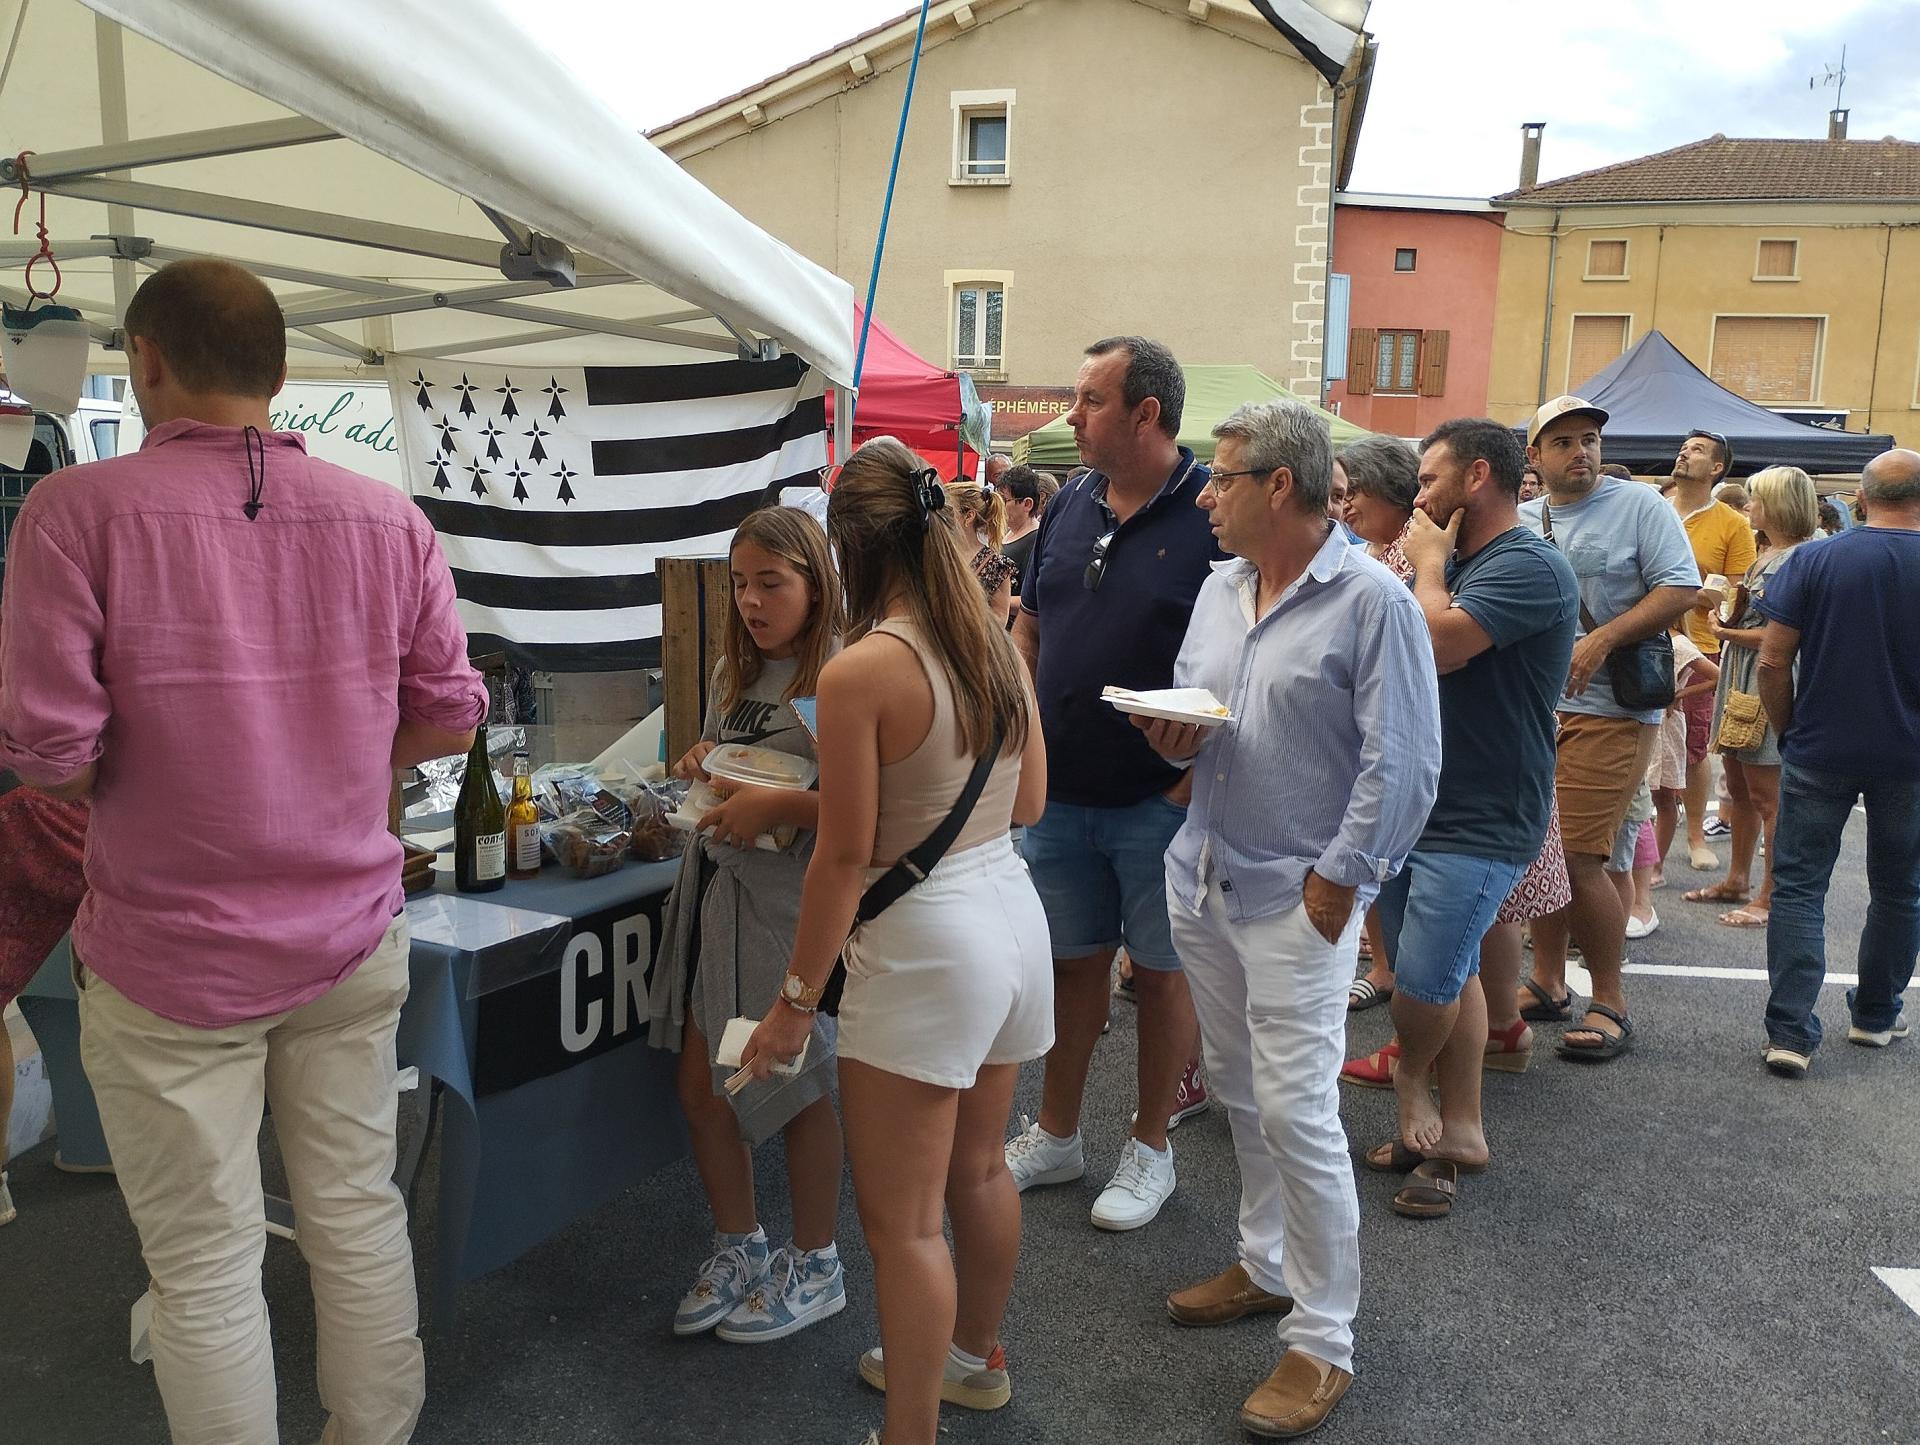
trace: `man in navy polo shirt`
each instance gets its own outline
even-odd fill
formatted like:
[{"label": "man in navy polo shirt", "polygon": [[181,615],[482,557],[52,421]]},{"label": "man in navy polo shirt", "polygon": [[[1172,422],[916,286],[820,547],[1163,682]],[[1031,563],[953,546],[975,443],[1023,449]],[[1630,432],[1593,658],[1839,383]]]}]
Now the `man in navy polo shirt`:
[{"label": "man in navy polo shirt", "polygon": [[1168,348],[1144,338],[1119,335],[1089,346],[1067,418],[1090,473],[1064,487],[1045,511],[1024,584],[1013,639],[1033,672],[1048,754],[1049,793],[1045,816],[1025,834],[1025,855],[1046,910],[1056,967],[1056,1043],[1048,1056],[1040,1118],[1007,1145],[1008,1164],[1020,1189],[1077,1180],[1086,1172],[1078,1121],[1093,1050],[1107,1020],[1109,971],[1117,947],[1127,947],[1139,1006],[1138,1109],[1117,1170],[1091,1210],[1094,1225],[1114,1231],[1139,1228],[1152,1220],[1176,1184],[1167,1129],[1184,1086],[1189,1110],[1204,1097],[1188,1072],[1198,1038],[1193,1006],[1171,937],[1165,898],[1165,851],[1185,818],[1190,779],[1152,752],[1139,729],[1100,697],[1108,684],[1143,690],[1169,687],[1196,595],[1220,553],[1196,501],[1210,473],[1177,439],[1185,395],[1184,376]]}]

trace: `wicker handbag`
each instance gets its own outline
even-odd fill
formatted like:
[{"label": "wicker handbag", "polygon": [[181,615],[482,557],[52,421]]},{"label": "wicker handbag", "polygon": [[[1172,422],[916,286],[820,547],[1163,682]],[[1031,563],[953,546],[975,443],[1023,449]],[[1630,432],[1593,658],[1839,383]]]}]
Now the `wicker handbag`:
[{"label": "wicker handbag", "polygon": [[1716,749],[1723,753],[1746,751],[1759,746],[1765,738],[1768,723],[1758,695],[1729,689],[1716,740]]}]

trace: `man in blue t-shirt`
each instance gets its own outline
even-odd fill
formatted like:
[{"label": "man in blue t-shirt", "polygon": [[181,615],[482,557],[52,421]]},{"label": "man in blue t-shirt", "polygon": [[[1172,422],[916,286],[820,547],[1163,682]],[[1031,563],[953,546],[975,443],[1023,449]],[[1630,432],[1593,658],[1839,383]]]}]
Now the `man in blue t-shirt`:
[{"label": "man in blue t-shirt", "polygon": [[1019,1189],[1079,1180],[1086,1168],[1078,1122],[1092,1054],[1107,1019],[1110,966],[1118,946],[1127,948],[1139,1011],[1138,1108],[1112,1181],[1093,1205],[1092,1222],[1105,1230],[1130,1230],[1151,1222],[1175,1186],[1170,1124],[1207,1104],[1196,1065],[1199,1026],[1170,932],[1163,855],[1185,817],[1191,780],[1153,752],[1138,729],[1100,697],[1108,684],[1141,691],[1169,687],[1195,599],[1220,552],[1197,500],[1210,472],[1177,439],[1185,396],[1184,376],[1168,348],[1144,338],[1121,336],[1089,346],[1068,418],[1083,458],[1094,470],[1063,488],[1045,509],[1015,617],[1014,642],[1032,670],[1049,762],[1045,816],[1025,833],[1024,853],[1047,914],[1055,963],[1055,1045],[1048,1055],[1040,1118],[1007,1144],[1007,1162]]},{"label": "man in blue t-shirt", "polygon": [[1858,985],[1847,992],[1852,1043],[1881,1048],[1909,1033],[1900,1004],[1920,950],[1920,631],[1913,623],[1913,599],[1920,594],[1920,453],[1899,448],[1879,455],[1862,472],[1865,524],[1795,550],[1758,604],[1767,621],[1760,647],[1758,683],[1762,703],[1781,740],[1780,812],[1773,857],[1774,890],[1767,934],[1770,986],[1763,1060],[1774,1073],[1803,1076],[1823,1033],[1814,1009],[1826,973],[1824,905],[1842,836],[1856,800],[1865,799],[1870,900],[1858,947]]},{"label": "man in blue t-shirt", "polygon": [[[1580,600],[1573,571],[1559,550],[1521,524],[1518,499],[1525,456],[1513,432],[1493,420],[1462,418],[1445,423],[1425,439],[1420,466],[1420,493],[1403,548],[1415,571],[1413,593],[1426,617],[1439,675],[1442,757],[1436,801],[1405,868],[1382,888],[1379,901],[1385,941],[1396,972],[1392,1010],[1402,1054],[1394,1078],[1400,1108],[1399,1149],[1391,1140],[1368,1158],[1376,1167],[1417,1166],[1420,1155],[1477,1171],[1489,1158],[1480,1109],[1480,1077],[1488,1033],[1486,1001],[1479,978],[1480,944],[1497,911],[1543,846],[1554,796],[1556,714],[1573,647]],[[1394,1205],[1421,1204],[1433,1185],[1416,1177]],[[1437,1070],[1439,1109],[1428,1094],[1428,1069]]]}]

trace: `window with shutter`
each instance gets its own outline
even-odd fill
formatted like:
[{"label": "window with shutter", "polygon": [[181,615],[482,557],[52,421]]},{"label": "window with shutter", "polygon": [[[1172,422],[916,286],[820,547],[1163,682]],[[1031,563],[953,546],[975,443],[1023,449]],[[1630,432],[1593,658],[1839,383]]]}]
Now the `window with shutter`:
[{"label": "window with shutter", "polygon": [[1567,378],[1567,391],[1574,392],[1625,352],[1631,317],[1626,315],[1577,315],[1573,318]]},{"label": "window with shutter", "polygon": [[1716,318],[1709,373],[1717,383],[1758,403],[1813,403],[1816,399],[1816,374],[1824,318],[1791,316],[1723,316]]},{"label": "window with shutter", "polygon": [[1628,242],[1623,239],[1602,240],[1596,239],[1589,241],[1585,279],[1627,279]]},{"label": "window with shutter", "polygon": [[1444,396],[1446,388],[1446,372],[1450,333],[1446,330],[1427,330],[1420,335],[1420,394],[1424,396]]},{"label": "window with shutter", "polygon": [[1798,241],[1793,239],[1761,239],[1758,243],[1755,280],[1798,280],[1797,259]]},{"label": "window with shutter", "polygon": [[1378,331],[1378,349],[1373,378],[1373,388],[1376,393],[1394,393],[1410,395],[1417,393],[1418,363],[1421,333],[1415,330],[1383,330]]}]

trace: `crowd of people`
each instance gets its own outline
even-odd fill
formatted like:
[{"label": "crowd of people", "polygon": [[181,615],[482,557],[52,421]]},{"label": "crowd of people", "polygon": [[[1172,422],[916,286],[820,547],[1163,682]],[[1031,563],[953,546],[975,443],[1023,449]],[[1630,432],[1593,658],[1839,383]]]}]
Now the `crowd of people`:
[{"label": "crowd of people", "polygon": [[[1119,335],[1088,347],[1068,415],[1085,466],[1061,485],[1019,466],[947,483],[897,440],[872,440],[844,459],[821,507],[763,507],[731,539],[734,608],[685,778],[730,742],[800,754],[819,774],[805,793],[726,785],[680,865],[648,989],[650,1042],[679,1052],[678,1088],[714,1233],[670,1328],[745,1345],[783,1339],[843,1310],[850,1288],[835,1245],[844,1165],[872,1260],[880,1342],[849,1364],[884,1396],[887,1445],[931,1445],[943,1403],[990,1411],[1013,1394],[1000,1334],[1021,1247],[1021,1193],[1084,1178],[1083,1102],[1122,952],[1139,1012],[1132,1118],[1088,1218],[1107,1232],[1148,1226],[1178,1186],[1172,1128],[1212,1102],[1226,1113],[1241,1181],[1237,1257],[1165,1298],[1180,1327],[1273,1318],[1281,1353],[1239,1409],[1245,1428],[1278,1439],[1317,1429],[1350,1388],[1360,1288],[1358,1202],[1338,1083],[1394,1089],[1399,1127],[1358,1154],[1363,1167],[1401,1177],[1391,1207],[1411,1219],[1444,1218],[1494,1153],[1481,1105],[1482,1071],[1526,1069],[1537,1025],[1560,1023],[1559,1056],[1590,1067],[1620,1059],[1641,1035],[1624,987],[1625,942],[1657,927],[1649,900],[1684,817],[1690,867],[1718,867],[1705,835],[1714,751],[1724,762],[1732,855],[1724,879],[1687,894],[1768,935],[1767,1068],[1804,1074],[1819,1042],[1825,896],[1848,815],[1864,799],[1871,901],[1848,1005],[1854,1043],[1892,1043],[1920,937],[1920,647],[1899,609],[1920,583],[1920,454],[1889,451],[1864,471],[1860,524],[1818,543],[1819,496],[1804,472],[1765,468],[1729,503],[1727,438],[1695,432],[1675,457],[1670,493],[1606,470],[1603,409],[1565,395],[1516,432],[1484,417],[1447,421],[1418,445],[1371,436],[1335,455],[1323,415],[1291,400],[1244,405],[1216,426],[1210,463],[1179,442],[1185,377],[1166,346]],[[37,828],[91,828],[73,939],[86,1063],[154,1288],[154,1369],[176,1442],[276,1439],[253,1120],[271,1103],[314,1287],[328,1438],[405,1441],[425,1395],[404,1204],[393,1187],[395,1045],[408,939],[385,808],[392,768],[466,749],[486,708],[431,529],[404,497],[309,457],[265,418],[285,371],[280,310],[260,282],[224,262],[175,262],[148,279],[126,312],[133,385],[151,430],[142,451],[43,482],[19,518],[0,628],[0,763],[20,775]],[[792,1235],[769,1236],[756,1199],[752,1146],[785,1135]],[[1205,688],[1225,715],[1190,721],[1122,713],[1102,693]],[[1345,1060],[1348,1014],[1388,1006],[1396,1038],[1367,1058]],[[1039,1117],[1008,1127],[1021,1066],[1045,1059]],[[738,1070],[719,1061],[723,1034],[752,1019]],[[1574,949],[1593,981],[1584,1001],[1567,984]],[[305,770],[324,751],[330,786],[316,798]]]}]

